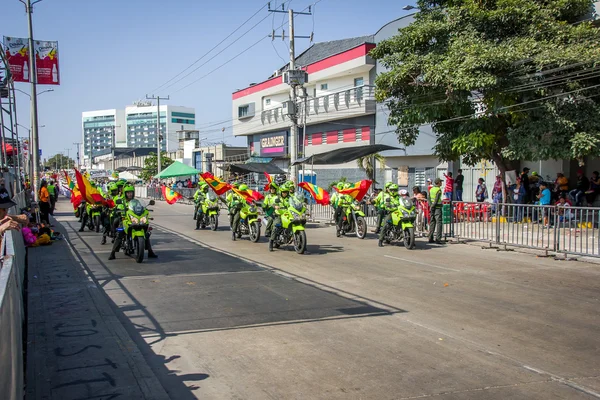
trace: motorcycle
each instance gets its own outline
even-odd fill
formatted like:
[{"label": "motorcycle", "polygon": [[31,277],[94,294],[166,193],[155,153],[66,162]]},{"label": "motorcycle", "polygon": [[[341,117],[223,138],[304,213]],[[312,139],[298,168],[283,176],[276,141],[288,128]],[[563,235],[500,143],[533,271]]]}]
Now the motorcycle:
[{"label": "motorcycle", "polygon": [[[276,237],[273,244],[277,248],[283,245],[293,244],[295,252],[302,255],[306,250],[307,242],[305,230],[306,220],[306,211],[304,198],[301,194],[297,193],[290,197],[288,207],[281,216],[281,224],[277,224],[272,228],[276,230]],[[275,206],[279,204],[277,199]]]},{"label": "motorcycle", "polygon": [[347,233],[356,233],[357,238],[362,239],[366,238],[367,229],[367,225],[364,212],[362,210],[361,203],[357,201],[353,201],[352,203],[345,206],[344,209],[344,213],[342,219],[342,223],[341,230],[336,230],[337,237]]},{"label": "motorcycle", "polygon": [[[399,200],[399,205],[395,208],[391,210],[391,214],[392,218],[384,228],[386,230],[384,236],[385,242],[389,244],[393,241],[403,241],[405,247],[410,250],[414,249],[416,247],[415,242],[414,224],[416,219],[416,209],[412,201],[401,197]],[[387,198],[386,203],[388,204],[392,201]]]},{"label": "motorcycle", "polygon": [[[141,263],[144,258],[146,240],[150,240],[151,230],[149,226],[149,221],[153,219],[149,217],[149,210],[137,199],[133,199],[129,202],[128,207],[123,216],[123,222],[121,227],[117,228],[117,231],[124,232],[125,236],[122,247],[124,254],[135,258],[137,263]],[[149,205],[155,205],[155,200],[150,200]]]},{"label": "motorcycle", "polygon": [[[196,229],[202,228],[203,230],[206,226],[210,226],[212,231],[216,231],[218,228],[218,223],[219,211],[218,198],[213,192],[209,192],[206,197],[203,203],[198,206],[198,213],[196,220]],[[200,209],[202,212],[202,214],[199,213]]]},{"label": "motorcycle", "polygon": [[241,208],[240,213],[240,221],[237,234],[239,239],[242,235],[249,235],[251,241],[255,243],[259,241],[261,233],[261,222],[256,204],[252,203],[252,204],[245,203]]},{"label": "motorcycle", "polygon": [[89,229],[94,230],[98,233],[100,231],[100,227],[102,220],[101,216],[102,214],[102,209],[103,209],[102,205],[97,204],[91,206],[89,216],[91,225]]}]

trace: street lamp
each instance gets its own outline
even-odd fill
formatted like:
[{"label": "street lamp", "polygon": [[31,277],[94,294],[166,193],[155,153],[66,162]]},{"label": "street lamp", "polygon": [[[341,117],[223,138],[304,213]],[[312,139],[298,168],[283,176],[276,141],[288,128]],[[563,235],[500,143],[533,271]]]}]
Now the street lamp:
[{"label": "street lamp", "polygon": [[407,11],[409,10],[418,9],[420,8],[411,5],[407,5],[402,8],[402,9]]},{"label": "street lamp", "polygon": [[[22,93],[29,97],[31,100],[31,95],[28,93],[20,89],[15,88],[14,90]],[[55,89],[49,89],[42,91],[36,94],[38,95],[38,96],[44,93],[51,92],[55,91],[53,90]]]}]

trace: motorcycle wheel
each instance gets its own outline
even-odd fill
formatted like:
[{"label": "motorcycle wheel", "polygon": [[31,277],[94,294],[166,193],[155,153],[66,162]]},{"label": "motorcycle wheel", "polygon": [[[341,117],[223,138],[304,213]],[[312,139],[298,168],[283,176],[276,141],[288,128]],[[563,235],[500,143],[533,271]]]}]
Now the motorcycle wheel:
[{"label": "motorcycle wheel", "polygon": [[218,228],[218,219],[216,215],[212,215],[211,217],[210,215],[210,226],[212,231],[216,231]]},{"label": "motorcycle wheel", "polygon": [[361,216],[357,216],[356,219],[356,227],[355,227],[357,238],[362,239],[366,238],[367,230],[367,224],[365,219]]},{"label": "motorcycle wheel", "polygon": [[411,250],[415,248],[415,237],[414,228],[406,228],[404,231],[404,245],[407,249]]},{"label": "motorcycle wheel", "polygon": [[94,218],[94,224],[96,233],[98,233],[100,229],[100,216],[96,215]]},{"label": "motorcycle wheel", "polygon": [[136,237],[136,240],[134,245],[136,248],[136,253],[135,251],[136,257],[136,262],[141,264],[144,258],[145,244],[145,238],[143,237]]},{"label": "motorcycle wheel", "polygon": [[249,232],[250,240],[254,243],[255,243],[259,241],[261,232],[260,233],[261,229],[259,222],[255,220],[249,227],[250,234]]},{"label": "motorcycle wheel", "polygon": [[294,233],[294,248],[297,254],[303,254],[306,250],[307,243],[306,242],[306,234],[304,230]]}]

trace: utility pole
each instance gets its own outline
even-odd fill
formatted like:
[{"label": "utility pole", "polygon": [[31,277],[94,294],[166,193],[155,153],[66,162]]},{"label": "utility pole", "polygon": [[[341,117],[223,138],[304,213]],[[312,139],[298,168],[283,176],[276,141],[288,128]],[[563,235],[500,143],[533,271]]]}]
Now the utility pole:
[{"label": "utility pole", "polygon": [[[309,36],[295,36],[294,27],[294,15],[312,15],[311,6],[308,7],[308,12],[295,12],[291,9],[285,10],[285,5],[283,4],[281,10],[275,9],[271,9],[269,4],[269,11],[277,13],[287,13],[289,21],[289,48],[290,58],[289,67],[287,73],[287,82],[284,75],[284,82],[288,83],[291,87],[290,93],[293,106],[293,112],[290,116],[292,123],[290,130],[290,165],[291,179],[297,183],[298,177],[298,167],[292,164],[296,161],[298,148],[298,121],[297,86],[301,86],[307,82],[307,73],[303,71],[297,71],[295,63],[295,38],[303,38],[313,40],[313,33]],[[274,30],[271,35],[272,40],[276,39]],[[281,37],[285,41],[285,31],[283,31]]]},{"label": "utility pole", "polygon": [[80,164],[79,166],[80,156],[80,145],[83,143],[75,142],[72,144],[76,146],[77,168],[78,170],[80,166]]},{"label": "utility pole", "polygon": [[150,98],[147,94],[145,99],[152,100],[157,100],[157,131],[156,135],[157,145],[157,174],[161,173],[161,145],[160,124],[160,100],[170,100],[170,96],[164,97],[157,96],[153,95]]},{"label": "utility pole", "polygon": [[32,6],[43,0],[37,0],[33,2],[30,0],[18,0],[24,4],[28,15],[29,49],[29,64],[30,72],[31,94],[31,151],[33,167],[33,171],[31,179],[35,202],[39,201],[38,191],[39,169],[39,146],[38,123],[37,98],[37,90],[36,86],[37,82],[37,74],[35,62],[34,45],[33,32],[32,15],[33,11]]},{"label": "utility pole", "polygon": [[67,169],[69,169],[70,153],[70,148],[65,148],[65,149],[67,152],[67,158],[66,162],[67,166]]}]

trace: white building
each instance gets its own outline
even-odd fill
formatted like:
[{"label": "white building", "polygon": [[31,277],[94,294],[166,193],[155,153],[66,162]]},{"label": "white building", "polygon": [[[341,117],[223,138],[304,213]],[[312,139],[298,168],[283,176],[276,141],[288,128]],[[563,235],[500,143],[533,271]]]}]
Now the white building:
[{"label": "white building", "polygon": [[[306,133],[301,126],[298,143],[298,154],[306,156],[331,150],[341,147],[356,146],[373,143],[376,106],[373,87],[375,62],[367,53],[374,47],[373,36],[359,37],[315,44],[296,57],[296,65],[308,73],[308,82],[304,86],[304,94],[300,93],[299,115],[306,115]],[[282,80],[287,66],[274,72],[272,77],[265,81],[234,92],[232,96],[233,132],[234,136],[246,136],[251,155],[273,158],[281,168],[287,168],[289,164],[290,121],[289,114],[290,86]],[[365,174],[357,168],[354,162],[346,165],[320,166],[317,175],[318,184],[324,185],[341,176],[356,180],[363,179]]]},{"label": "white building", "polygon": [[[95,156],[106,153],[111,147],[124,148],[157,148],[156,138],[157,122],[157,106],[146,103],[139,103],[121,110],[117,109],[82,112],[82,130],[85,164],[89,165],[90,151]],[[161,147],[163,151],[174,152],[178,150],[179,144],[177,131],[190,130],[195,129],[195,108],[167,105],[160,105],[161,136]]]}]

